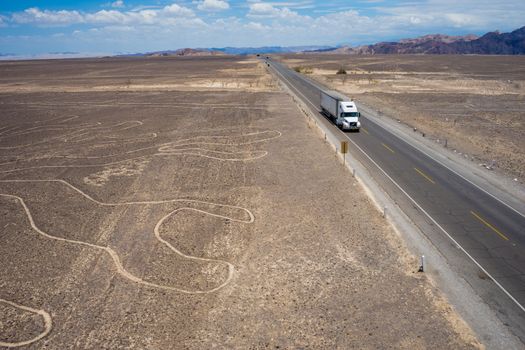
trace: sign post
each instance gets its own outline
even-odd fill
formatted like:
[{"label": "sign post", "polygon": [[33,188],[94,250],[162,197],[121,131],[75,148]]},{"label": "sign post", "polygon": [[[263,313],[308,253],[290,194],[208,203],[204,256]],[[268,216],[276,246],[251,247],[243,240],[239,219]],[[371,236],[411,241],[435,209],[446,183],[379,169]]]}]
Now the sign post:
[{"label": "sign post", "polygon": [[346,155],[348,152],[348,141],[341,141],[340,152],[343,154],[344,164],[346,164]]}]

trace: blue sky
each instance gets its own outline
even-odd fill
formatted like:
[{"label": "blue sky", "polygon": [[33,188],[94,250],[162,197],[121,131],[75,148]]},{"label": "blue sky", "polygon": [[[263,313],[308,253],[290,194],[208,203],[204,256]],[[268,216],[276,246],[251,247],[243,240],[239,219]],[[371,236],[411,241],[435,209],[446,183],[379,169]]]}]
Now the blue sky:
[{"label": "blue sky", "polygon": [[409,0],[405,1],[373,0],[346,1],[340,0],[281,0],[271,1],[249,0],[130,0],[86,1],[42,0],[38,1],[22,0],[13,1],[5,0],[0,3],[0,53],[35,55],[52,52],[74,52],[102,54],[156,51],[186,47],[334,45],[345,44],[356,45],[418,36],[433,33],[456,35],[473,33],[478,35],[492,30],[509,31],[525,26],[525,0],[509,0],[504,2],[483,0]]}]

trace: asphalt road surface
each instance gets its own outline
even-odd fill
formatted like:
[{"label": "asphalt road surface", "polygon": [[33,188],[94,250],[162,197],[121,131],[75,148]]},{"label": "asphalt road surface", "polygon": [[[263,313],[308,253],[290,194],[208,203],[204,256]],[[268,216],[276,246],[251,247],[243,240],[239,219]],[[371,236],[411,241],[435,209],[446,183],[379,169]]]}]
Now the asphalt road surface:
[{"label": "asphalt road surface", "polygon": [[[525,319],[525,215],[465,179],[368,118],[366,112],[361,111],[361,133],[341,133],[341,137],[350,139],[350,149],[354,146],[355,155],[368,168],[375,168],[388,175],[383,179],[391,182],[398,190],[398,195],[410,200],[405,202],[418,209],[416,214],[427,216],[438,229],[433,233],[425,233],[439,235],[460,246],[456,253],[465,256],[482,271],[472,278],[482,278],[481,273],[487,273],[487,279],[494,281],[494,288],[499,289],[514,314],[514,321],[523,324]],[[302,76],[276,61],[269,60],[272,69],[277,71],[277,76],[315,113],[319,113],[319,119],[328,125],[332,124],[319,111],[321,85]]]}]

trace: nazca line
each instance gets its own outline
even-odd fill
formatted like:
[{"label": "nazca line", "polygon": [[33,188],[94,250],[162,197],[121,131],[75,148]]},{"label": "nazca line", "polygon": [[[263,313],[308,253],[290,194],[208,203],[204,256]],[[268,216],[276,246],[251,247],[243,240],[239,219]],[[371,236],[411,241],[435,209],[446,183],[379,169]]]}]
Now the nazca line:
[{"label": "nazca line", "polygon": [[189,207],[185,207],[176,209],[167,214],[158,221],[154,229],[154,233],[156,238],[174,252],[184,258],[192,260],[224,264],[228,266],[228,277],[223,283],[213,289],[205,290],[190,290],[169,286],[161,285],[149,282],[133,275],[124,268],[117,253],[111,248],[76,240],[68,239],[51,235],[43,231],[37,226],[29,209],[24,200],[20,197],[15,195],[0,193],[1,197],[11,198],[15,199],[22,205],[31,226],[36,232],[49,239],[80,245],[86,246],[104,251],[109,254],[112,259],[119,274],[128,279],[134,282],[154,288],[168,290],[188,294],[205,294],[214,292],[219,290],[226,286],[231,281],[235,269],[233,264],[223,260],[191,256],[183,253],[161,237],[159,230],[163,222],[173,215],[184,210],[194,211],[215,217],[241,223],[254,223],[254,215],[247,209],[242,207],[188,199],[175,199],[155,201],[135,201],[116,203],[108,203],[100,202],[64,180],[55,179],[53,180],[0,180],[0,183],[34,183],[53,182],[63,184],[75,191],[87,199],[99,205],[104,206],[142,205],[155,204],[163,204],[180,202],[204,204],[219,207],[235,209],[241,210],[248,214],[250,220],[237,219]]},{"label": "nazca line", "polygon": [[[268,131],[254,132],[240,135],[241,137],[258,135],[262,134],[275,133],[276,135],[252,141],[233,143],[193,141],[196,139],[208,138],[227,139],[233,136],[200,136],[162,144],[158,145],[145,147],[125,152],[101,156],[53,156],[44,159],[58,158],[69,159],[97,159],[106,158],[135,153],[156,148],[159,153],[152,154],[158,156],[183,155],[191,155],[209,158],[221,161],[243,161],[254,160],[262,158],[269,153],[265,151],[233,152],[217,151],[198,147],[178,148],[180,147],[204,145],[233,147],[254,144],[269,141],[281,137],[282,133],[275,130],[266,130]],[[87,167],[111,165],[127,161],[144,157],[142,156],[116,162],[92,165],[69,165],[41,166],[21,168],[2,171],[0,173],[4,173],[13,172],[30,169],[47,168],[85,167]],[[256,154],[255,156],[242,158],[222,158],[194,152],[201,151],[218,154],[232,155],[249,154]],[[15,163],[18,161],[9,161],[11,162],[0,163],[0,165],[6,165]]]},{"label": "nazca line", "polygon": [[29,345],[45,337],[51,331],[52,327],[52,319],[50,315],[44,310],[34,309],[30,307],[22,305],[0,298],[0,303],[4,303],[16,308],[36,314],[40,315],[44,321],[44,331],[37,336],[31,339],[23,341],[17,342],[5,342],[0,340],[0,347],[4,347],[11,348]]},{"label": "nazca line", "polygon": [[[199,136],[192,138],[185,139],[153,146],[145,147],[125,152],[101,156],[56,156],[52,158],[81,159],[96,159],[113,157],[121,155],[129,154],[151,149],[158,148],[159,153],[155,155],[171,155],[179,153],[184,150],[178,149],[178,147],[197,145],[226,146],[240,146],[254,144],[264,142],[281,137],[282,133],[275,130],[254,132],[240,135],[240,137],[253,136],[271,133],[276,133],[276,135],[252,141],[234,143],[214,142],[194,141],[194,140],[203,138],[212,139],[230,139],[237,136],[226,136],[222,135],[218,136]],[[195,155],[221,160],[230,160],[235,161],[238,159],[226,159],[198,154],[192,154]],[[196,151],[196,149],[213,153],[222,153],[219,151],[215,151],[197,147],[191,149]],[[268,152],[264,152],[264,154],[253,158],[254,160],[265,156]],[[242,152],[221,152],[225,154],[229,154],[244,153]],[[252,153],[250,152],[243,152],[245,153]]]},{"label": "nazca line", "polygon": [[[43,131],[50,131],[68,129],[76,129],[62,135],[56,136],[37,142],[22,145],[12,146],[1,146],[0,149],[5,150],[23,148],[50,142],[51,140],[62,139],[66,142],[80,136],[86,135],[101,129],[104,130],[109,129],[113,132],[123,131],[143,125],[143,122],[136,120],[131,121],[127,121],[107,126],[102,126],[100,122],[93,124],[85,124],[74,127],[65,127],[65,125],[53,126],[50,125],[46,126],[37,126],[26,129],[2,136],[0,138],[1,139],[8,137],[18,136]],[[97,136],[97,135],[75,141],[76,142],[81,142]],[[130,138],[124,141],[134,140],[138,139],[142,140],[145,138],[138,138]],[[87,131],[89,132],[79,135],[77,134]],[[113,138],[115,137],[102,136],[106,138]],[[154,132],[155,136],[153,138],[158,137]],[[132,125],[125,126],[129,124]]]},{"label": "nazca line", "polygon": [[[246,161],[259,159],[265,157],[269,152],[263,151],[231,152],[210,150],[208,149],[196,147],[186,148],[176,148],[186,146],[203,144],[227,146],[241,146],[249,143],[230,144],[216,143],[192,142],[194,143],[189,143],[177,145],[170,143],[161,145],[158,149],[159,153],[152,154],[155,156],[188,155],[203,157],[223,161]],[[97,164],[81,165],[83,164],[73,165],[46,165],[18,168],[0,171],[0,173],[9,173],[22,171],[26,170],[37,169],[68,168],[86,168],[93,167],[114,165],[148,157],[149,156],[139,156],[114,162]],[[255,156],[242,158],[222,158],[210,155],[206,155],[201,153],[196,153],[196,151],[201,151],[218,154],[229,155],[256,154]],[[250,143],[263,142],[279,137],[283,134],[277,131],[267,131],[279,133],[276,137],[268,138],[250,142]],[[135,153],[142,150],[152,149],[159,146],[153,146],[119,154]],[[82,159],[86,158],[91,159],[104,158],[107,156],[103,156],[99,157],[77,157],[73,159]],[[6,165],[15,163],[18,161],[14,161],[10,162],[2,163],[0,165]],[[72,157],[65,156],[61,158],[74,158]],[[189,140],[190,139],[178,141],[180,142]]]},{"label": "nazca line", "polygon": [[[189,256],[181,252],[174,247],[160,235],[160,227],[169,217],[183,210],[190,210],[221,218],[243,223],[254,223],[254,216],[250,211],[244,208],[193,200],[178,199],[166,201],[131,202],[119,203],[105,203],[98,201],[65,181],[61,180],[1,180],[1,182],[60,182],[71,188],[86,198],[100,205],[109,206],[144,204],[155,204],[175,202],[204,203],[210,205],[226,207],[244,210],[250,217],[249,221],[235,219],[192,208],[179,208],[169,213],[159,220],[154,229],[156,238],[174,252],[185,258],[200,261],[224,263],[228,266],[228,277],[222,284],[210,290],[192,291],[174,287],[160,285],[145,281],[129,273],[123,266],[117,253],[109,247],[98,246],[90,243],[62,238],[53,236],[39,229],[36,225],[28,207],[21,197],[7,194],[0,194],[2,197],[14,198],[20,202],[29,220],[31,227],[46,238],[90,247],[105,251],[110,255],[117,269],[118,273],[131,281],[151,287],[170,290],[188,294],[202,294],[215,292],[230,283],[235,269],[233,265],[226,261]],[[210,145],[237,146],[261,142],[280,137],[281,133],[277,131],[278,135],[270,138],[235,144],[196,142],[176,144],[180,142],[192,141],[193,139],[181,140],[177,142],[165,144],[158,149],[160,153],[154,155],[164,156],[178,154],[191,154],[221,160],[243,160],[241,159],[227,159],[193,153],[187,151],[201,150],[221,154],[238,154],[250,152],[225,152],[208,150],[200,148],[192,148],[180,149],[176,147],[205,144]],[[41,339],[49,333],[52,327],[52,321],[50,315],[43,310],[37,310],[14,303],[0,298],[0,302],[41,315],[44,319],[45,325],[45,330],[35,338],[25,341],[13,343],[9,342],[0,342],[0,346],[9,347],[16,347],[28,345]],[[142,156],[111,163],[94,165],[52,166],[43,166],[31,167],[1,171],[1,173],[5,173],[40,168],[87,167],[92,167],[116,164],[146,157]],[[250,133],[242,136],[248,136],[271,132],[272,131]],[[251,159],[258,159],[268,154],[263,151],[261,155]],[[228,138],[228,136],[214,136],[211,138]]]}]

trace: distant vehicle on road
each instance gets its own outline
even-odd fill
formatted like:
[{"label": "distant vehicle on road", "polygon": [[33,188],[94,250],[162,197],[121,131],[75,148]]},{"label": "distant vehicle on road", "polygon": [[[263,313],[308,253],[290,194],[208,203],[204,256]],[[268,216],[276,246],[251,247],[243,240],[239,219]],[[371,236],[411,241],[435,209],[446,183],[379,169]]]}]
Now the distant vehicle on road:
[{"label": "distant vehicle on road", "polygon": [[335,91],[326,90],[328,91],[321,91],[321,108],[324,114],[328,116],[341,130],[353,130],[359,132],[361,124],[359,120],[360,114],[354,101],[350,100],[344,96]]}]

